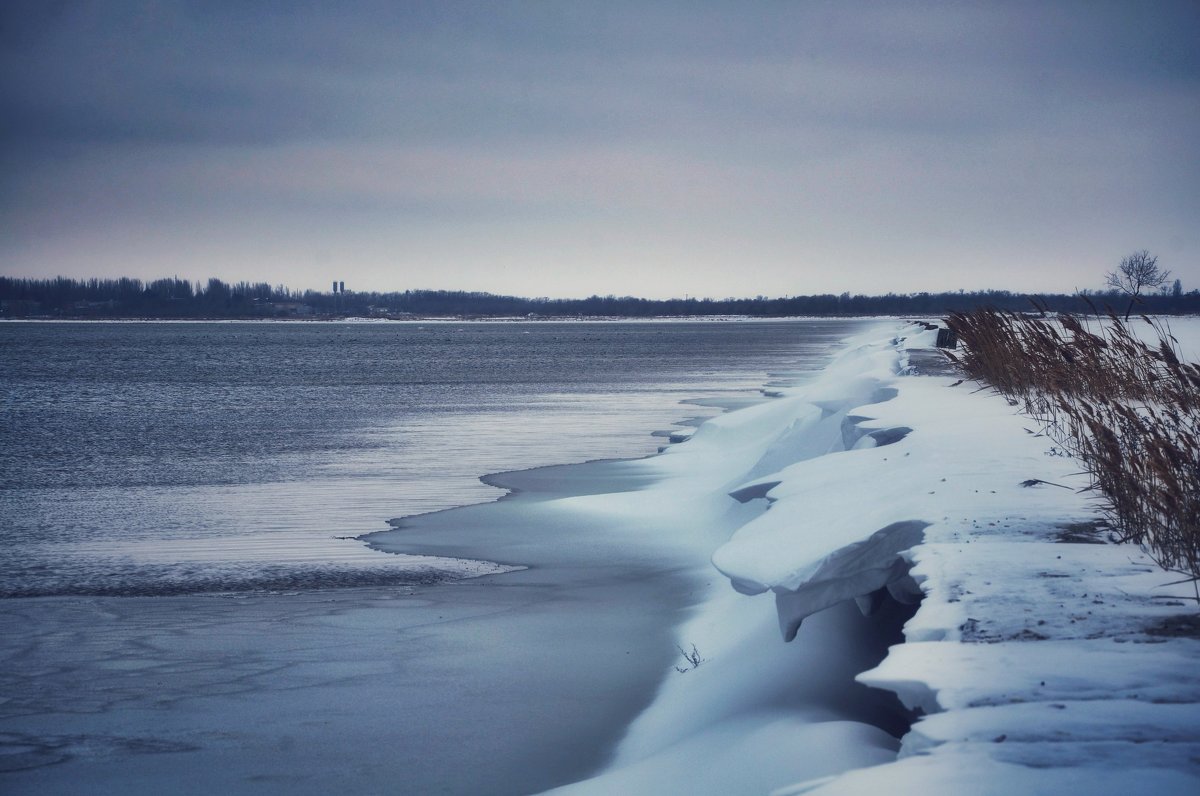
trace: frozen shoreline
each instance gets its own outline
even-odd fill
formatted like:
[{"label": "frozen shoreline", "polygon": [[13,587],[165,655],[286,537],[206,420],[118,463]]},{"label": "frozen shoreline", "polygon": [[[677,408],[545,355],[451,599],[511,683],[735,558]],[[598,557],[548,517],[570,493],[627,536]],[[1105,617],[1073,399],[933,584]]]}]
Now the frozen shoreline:
[{"label": "frozen shoreline", "polygon": [[[885,660],[859,674],[858,682],[897,693],[908,707],[926,715],[903,737],[898,758],[863,762],[849,749],[812,738],[813,723],[781,724],[777,706],[811,677],[811,669],[775,665],[786,646],[763,629],[762,599],[716,592],[678,632],[677,641],[713,651],[712,658],[685,677],[667,678],[650,708],[633,724],[612,767],[598,778],[555,791],[562,794],[651,793],[674,789],[695,793],[855,794],[868,793],[1193,793],[1200,789],[1200,676],[1195,674],[1200,648],[1189,586],[1155,567],[1137,548],[1102,543],[1077,464],[1060,454],[1002,399],[947,376],[915,374],[905,366],[933,341],[929,332],[908,333],[906,341],[867,341],[838,358],[816,383],[794,393],[792,423],[783,424],[731,492],[741,500],[765,505],[717,549],[712,561],[743,594],[774,592],[773,615],[785,640],[800,631],[793,645],[822,644],[831,614],[845,615],[852,599],[865,614],[924,597]],[[734,438],[750,437],[754,421],[744,412],[710,424],[739,426]],[[858,726],[856,742],[869,747],[870,727]],[[775,682],[755,689],[747,693],[746,680]],[[821,742],[819,760],[807,752]]]}]

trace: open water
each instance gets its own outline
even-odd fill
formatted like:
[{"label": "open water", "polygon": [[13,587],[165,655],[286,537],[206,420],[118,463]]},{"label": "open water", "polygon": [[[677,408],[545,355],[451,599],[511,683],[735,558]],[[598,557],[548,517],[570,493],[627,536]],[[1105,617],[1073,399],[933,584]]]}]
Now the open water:
[{"label": "open water", "polygon": [[843,321],[792,322],[363,324],[314,323],[0,323],[0,596],[83,594],[138,595],[376,585],[473,571],[464,563],[390,555],[370,548],[354,537],[386,528],[388,519],[492,500],[503,493],[478,481],[489,473],[594,459],[645,456],[667,441],[664,434],[728,407],[760,398],[762,389],[812,370],[860,324]]}]

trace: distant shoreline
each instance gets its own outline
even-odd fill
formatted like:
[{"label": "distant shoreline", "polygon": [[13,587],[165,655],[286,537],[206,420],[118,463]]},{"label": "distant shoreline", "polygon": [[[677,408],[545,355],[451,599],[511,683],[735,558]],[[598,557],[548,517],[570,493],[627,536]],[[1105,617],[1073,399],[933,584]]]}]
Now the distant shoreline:
[{"label": "distant shoreline", "polygon": [[210,323],[231,324],[247,323],[256,324],[320,324],[343,323],[373,325],[454,324],[504,323],[511,324],[580,323],[704,323],[783,322],[805,320],[847,320],[902,319],[919,315],[806,315],[784,316],[718,315],[701,315],[697,316],[550,316],[533,318],[500,316],[463,318],[439,316],[399,319],[352,316],[337,317],[235,318],[187,318],[153,317],[103,318],[90,317],[36,318],[0,318],[0,323],[80,323],[103,324],[154,323],[185,324],[206,324]]},{"label": "distant shoreline", "polygon": [[[1116,290],[1084,291],[1068,294],[1017,292],[989,289],[873,295],[852,293],[712,298],[691,297],[655,299],[612,295],[572,298],[526,297],[474,291],[413,289],[386,292],[349,290],[339,281],[327,292],[250,282],[227,283],[215,278],[194,282],[173,277],[147,281],[132,278],[100,279],[0,277],[0,318],[63,319],[130,319],[151,320],[252,319],[329,320],[353,317],[395,321],[472,320],[545,320],[789,318],[797,317],[856,318],[940,316],[983,308],[1016,312],[1047,311],[1087,315],[1129,308],[1129,297]],[[1200,314],[1200,288],[1185,292],[1177,279],[1172,292],[1138,296],[1134,309],[1143,314]]]}]

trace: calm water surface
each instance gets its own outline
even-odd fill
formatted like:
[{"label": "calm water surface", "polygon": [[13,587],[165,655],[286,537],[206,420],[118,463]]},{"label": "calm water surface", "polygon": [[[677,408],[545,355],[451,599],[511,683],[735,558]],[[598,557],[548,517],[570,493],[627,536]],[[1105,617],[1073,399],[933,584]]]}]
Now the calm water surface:
[{"label": "calm water surface", "polygon": [[647,455],[665,442],[661,432],[701,418],[811,369],[862,323],[837,320],[759,323],[664,323],[270,324],[254,323],[0,324],[0,546],[0,596],[47,594],[159,594],[202,591],[368,585],[455,569],[456,564],[380,554],[352,537],[385,528],[390,518],[494,499],[501,493],[477,480],[486,473],[591,459]]}]

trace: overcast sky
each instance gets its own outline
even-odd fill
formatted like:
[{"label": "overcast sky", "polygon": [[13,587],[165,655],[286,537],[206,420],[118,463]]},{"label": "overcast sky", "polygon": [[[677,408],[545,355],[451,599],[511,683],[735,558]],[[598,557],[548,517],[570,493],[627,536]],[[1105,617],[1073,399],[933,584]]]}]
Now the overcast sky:
[{"label": "overcast sky", "polygon": [[1103,287],[1103,274],[1131,251],[1148,248],[1192,290],[1200,278],[1200,3],[610,2],[496,3],[2,0],[0,15],[0,274],[15,276],[212,276],[326,290],[335,277],[352,289],[467,289],[535,296],[636,295],[740,296],[994,288],[1053,292]]}]

